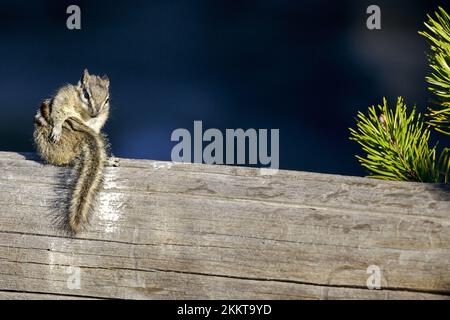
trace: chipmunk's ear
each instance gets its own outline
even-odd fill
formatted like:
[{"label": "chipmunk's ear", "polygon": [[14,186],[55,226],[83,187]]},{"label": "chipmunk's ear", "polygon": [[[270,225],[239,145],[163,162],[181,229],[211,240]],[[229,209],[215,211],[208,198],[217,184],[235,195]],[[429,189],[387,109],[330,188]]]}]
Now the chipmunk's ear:
[{"label": "chipmunk's ear", "polygon": [[84,69],[83,75],[81,80],[82,82],[82,83],[86,84],[88,81],[90,76],[89,73],[88,69]]},{"label": "chipmunk's ear", "polygon": [[109,88],[110,81],[107,75],[103,75],[101,78],[106,84]]}]

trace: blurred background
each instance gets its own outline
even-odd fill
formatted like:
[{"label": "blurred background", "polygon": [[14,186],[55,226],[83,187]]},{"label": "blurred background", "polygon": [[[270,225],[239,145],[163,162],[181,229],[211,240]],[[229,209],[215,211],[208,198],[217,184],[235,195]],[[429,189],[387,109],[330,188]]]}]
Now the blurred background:
[{"label": "blurred background", "polygon": [[[169,141],[172,131],[178,128],[193,130],[193,120],[203,120],[203,129],[250,128],[280,128],[280,167],[285,169],[354,175],[366,175],[353,155],[361,153],[357,144],[348,140],[348,128],[354,126],[357,110],[366,111],[368,106],[380,103],[385,95],[393,106],[397,96],[403,96],[409,105],[424,111],[431,99],[424,79],[428,71],[426,58],[427,44],[417,32],[422,29],[427,13],[433,13],[440,3],[448,11],[450,7],[438,1],[384,0],[377,1],[349,0],[286,0],[120,1],[0,1],[0,151],[33,151],[33,118],[40,101],[54,94],[61,85],[78,81],[85,66],[94,74],[108,74],[111,80],[112,115],[105,129],[110,139],[113,155],[122,157],[170,160],[171,149],[177,143]],[[366,8],[372,4],[380,5],[382,15],[382,30],[371,31],[366,28]],[[73,31],[66,29],[66,9],[71,3],[81,6],[82,29]]]}]

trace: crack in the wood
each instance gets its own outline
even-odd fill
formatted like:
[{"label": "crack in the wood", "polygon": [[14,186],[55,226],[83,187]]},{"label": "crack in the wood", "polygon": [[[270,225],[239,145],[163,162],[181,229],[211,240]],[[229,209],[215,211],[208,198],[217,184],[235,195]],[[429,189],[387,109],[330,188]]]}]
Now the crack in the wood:
[{"label": "crack in the wood", "polygon": [[[172,273],[188,275],[212,277],[225,278],[246,281],[254,281],[269,282],[293,284],[317,287],[321,287],[341,289],[346,289],[369,290],[367,287],[356,285],[342,285],[321,283],[317,283],[302,281],[287,279],[266,278],[254,277],[249,277],[226,275],[222,274],[206,273],[187,271],[176,270],[155,268],[147,269],[136,268],[116,267],[107,268],[98,266],[80,266],[80,268],[106,270],[110,271],[115,270],[120,270],[136,272],[154,273],[155,272]],[[433,294],[435,295],[450,296],[450,291],[440,290],[431,290],[399,287],[389,287],[380,290],[383,291],[406,292],[412,293]],[[15,263],[25,263],[41,265],[49,265],[43,263],[19,261],[9,261]],[[71,265],[58,264],[54,265],[65,267],[67,267]]]},{"label": "crack in the wood", "polygon": [[[161,245],[191,247],[221,247],[219,246],[210,246],[194,245],[172,244],[160,243],[162,244],[155,244],[135,243],[120,241],[116,241],[101,239],[80,238],[79,240],[85,240],[92,241],[113,243],[117,243],[134,246],[156,246]],[[391,251],[395,252],[408,251],[413,252],[416,250],[403,248],[399,249],[392,248],[374,247],[363,247],[345,246],[341,245],[340,247],[345,248],[357,249],[362,250],[373,250],[377,249]],[[302,242],[285,240],[274,240],[270,239],[251,236],[241,236],[247,238],[251,238],[259,240],[279,242],[283,242],[301,244],[312,244],[314,243]],[[112,257],[142,259],[146,259],[148,258],[132,257],[128,256],[95,254],[85,253],[80,252],[79,254],[83,255]],[[67,239],[65,237],[37,234],[32,234],[17,232],[19,234],[26,235],[49,237],[49,238],[54,237],[58,238]],[[215,233],[205,233],[208,234],[230,236],[235,236],[235,235]],[[336,245],[315,243],[314,244],[315,245],[332,246]],[[57,252],[65,254],[69,252],[64,251],[52,250],[52,252]],[[49,249],[41,248],[30,248],[33,249],[47,251]],[[16,232],[0,231],[0,233],[10,233],[15,234]],[[11,246],[19,249],[31,249],[29,248],[17,247]],[[423,261],[418,260],[414,260],[410,259],[410,261],[415,261],[418,263]],[[223,248],[230,249],[236,249],[238,248],[227,247]],[[4,246],[0,245],[0,247],[12,247],[10,246]],[[158,260],[162,260],[167,261],[167,259],[155,259]],[[215,262],[218,260],[210,260],[209,261]]]},{"label": "crack in the wood", "polygon": [[[109,297],[96,296],[82,295],[71,294],[61,293],[44,292],[36,291],[19,290],[7,289],[0,289],[0,293],[4,292],[7,293],[29,294],[44,295],[60,297],[84,298],[89,299],[113,299]],[[118,298],[113,298],[116,299]]]},{"label": "crack in the wood", "polygon": [[[214,248],[235,249],[234,247],[230,247],[210,245],[204,245],[198,244],[192,245],[188,244],[168,243],[139,243],[123,241],[103,239],[87,238],[81,238],[83,237],[75,238],[69,238],[64,236],[34,233],[23,232],[17,231],[12,231],[0,230],[0,233],[13,234],[34,236],[39,237],[56,238],[60,239],[85,241],[102,242],[122,244],[128,245],[141,246],[161,246],[159,245],[168,246],[195,247],[200,247],[205,248],[209,247]],[[0,247],[5,247],[9,248],[14,246],[6,246],[0,245]],[[47,250],[43,248],[34,248],[32,249]],[[15,248],[19,248],[26,249],[30,247],[25,248],[16,246]],[[186,234],[187,233],[178,232],[182,234]],[[269,241],[272,239],[266,239]]]},{"label": "crack in the wood", "polygon": [[[174,270],[152,269],[161,272],[167,272],[185,274],[226,278],[229,278],[239,280],[257,281],[270,282],[274,282],[294,284],[313,286],[334,288],[351,289],[358,289],[369,290],[366,286],[350,285],[340,285],[326,284],[307,282],[294,280],[282,279],[263,278],[241,277],[228,275],[212,274],[180,271],[178,270]],[[437,294],[446,296],[450,296],[450,291],[438,290],[429,290],[409,288],[395,287],[389,287],[385,289],[381,289],[381,291],[398,291],[416,293],[433,294]]]},{"label": "crack in the wood", "polygon": [[[333,244],[310,242],[286,240],[282,239],[275,239],[244,235],[238,235],[223,233],[203,232],[199,232],[198,235],[213,235],[233,237],[244,238],[259,240],[270,242],[291,243],[295,244],[319,246],[345,248],[361,250],[383,250],[391,252],[401,252],[405,251],[410,252],[416,252],[417,250],[413,249],[403,248],[371,247],[355,246],[340,244]],[[231,249],[237,249],[237,247],[210,246],[197,244],[193,245],[187,244],[154,243],[136,243],[123,241],[103,239],[87,238],[68,238],[63,236],[33,233],[29,233],[16,231],[8,231],[0,230],[0,233],[12,234],[27,235],[32,236],[53,238],[86,241],[100,242],[113,243],[136,246],[158,246],[162,245],[169,246],[194,247],[199,247],[206,248],[204,247]],[[35,248],[33,249],[48,250],[43,248]],[[0,247],[13,247],[11,246],[4,246],[0,245]],[[16,247],[15,248],[27,249],[28,248]],[[176,232],[182,234],[187,234],[183,232]],[[129,256],[121,256],[125,258]]]}]

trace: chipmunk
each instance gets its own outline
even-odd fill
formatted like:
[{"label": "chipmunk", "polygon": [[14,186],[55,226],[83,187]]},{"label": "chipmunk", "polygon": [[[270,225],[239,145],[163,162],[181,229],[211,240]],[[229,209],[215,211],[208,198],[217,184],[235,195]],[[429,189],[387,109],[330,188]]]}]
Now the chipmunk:
[{"label": "chipmunk", "polygon": [[108,160],[107,155],[107,139],[100,131],[109,116],[109,78],[90,75],[86,69],[82,78],[77,86],[67,85],[61,88],[53,99],[48,99],[43,101],[35,117],[35,124],[34,139],[38,152],[42,158],[51,164],[61,166],[74,165],[77,176],[75,186],[71,196],[67,222],[70,230],[73,234],[77,234],[88,220],[90,214],[93,210],[95,201],[102,184],[104,168]]}]

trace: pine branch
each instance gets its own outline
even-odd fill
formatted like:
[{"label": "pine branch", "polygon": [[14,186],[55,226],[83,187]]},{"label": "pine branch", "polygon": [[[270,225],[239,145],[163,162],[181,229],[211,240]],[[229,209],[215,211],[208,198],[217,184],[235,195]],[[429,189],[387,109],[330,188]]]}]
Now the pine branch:
[{"label": "pine branch", "polygon": [[371,177],[390,180],[416,181],[420,182],[449,183],[450,155],[448,148],[442,151],[438,159],[436,159],[436,146],[429,147],[430,129],[426,127],[420,114],[416,114],[415,108],[408,116],[406,106],[402,98],[398,98],[395,110],[389,109],[386,100],[383,98],[383,105],[374,106],[370,107],[367,115],[359,112],[357,118],[357,129],[350,129],[351,135],[350,139],[358,142],[366,153],[366,157],[357,156],[362,166],[370,171]]},{"label": "pine branch", "polygon": [[435,12],[435,19],[428,14],[428,21],[425,25],[429,32],[424,31],[419,33],[427,38],[431,46],[431,53],[428,57],[430,65],[433,71],[426,79],[430,85],[429,89],[437,98],[434,106],[429,108],[429,112],[427,115],[430,119],[428,123],[438,131],[445,134],[450,135],[450,46],[450,17],[443,8],[439,7],[439,12]]}]

